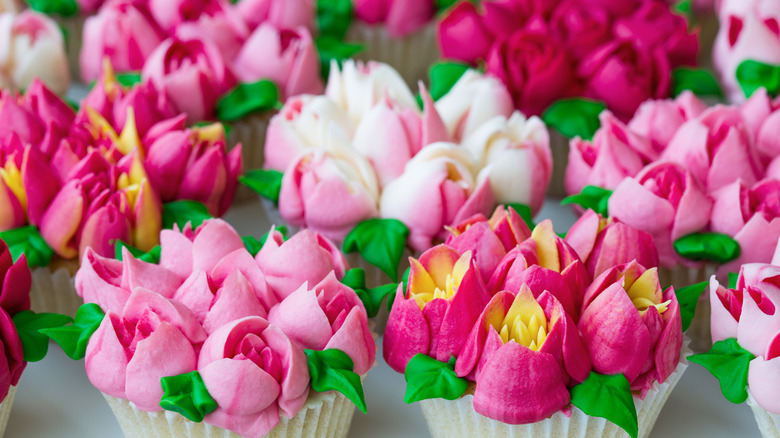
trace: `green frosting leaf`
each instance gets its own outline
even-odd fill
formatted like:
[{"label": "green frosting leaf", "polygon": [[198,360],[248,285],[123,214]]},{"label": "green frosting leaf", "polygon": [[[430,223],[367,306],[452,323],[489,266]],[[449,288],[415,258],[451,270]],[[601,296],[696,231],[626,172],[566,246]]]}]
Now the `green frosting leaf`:
[{"label": "green frosting leaf", "polygon": [[702,261],[711,261],[722,264],[737,259],[741,253],[741,249],[739,243],[731,237],[725,234],[717,233],[694,233],[682,237],[676,240],[673,245],[676,252],[683,257],[691,260]]},{"label": "green frosting leaf", "polygon": [[709,287],[709,281],[705,281],[675,290],[675,292],[680,308],[680,313],[682,321],[682,330],[687,331],[695,314],[696,307],[700,296]]},{"label": "green frosting leaf", "polygon": [[692,4],[692,0],[679,0],[672,6],[672,10],[685,17],[689,23],[694,23],[694,10]]},{"label": "green frosting leaf", "polygon": [[142,79],[141,73],[138,71],[129,71],[125,72],[120,72],[115,75],[116,79],[123,87],[127,88],[131,88],[137,84],[141,83]]},{"label": "green frosting leaf", "polygon": [[438,13],[442,13],[448,9],[452,6],[460,1],[461,0],[435,0],[435,3],[436,9]]},{"label": "green frosting leaf", "polygon": [[754,92],[761,88],[765,88],[770,96],[776,97],[780,91],[780,66],[775,66],[757,61],[753,60],[744,60],[738,67],[736,73],[737,80],[746,97],[751,97]]},{"label": "green frosting leaf", "polygon": [[591,209],[602,216],[607,217],[609,212],[608,206],[609,200],[613,192],[607,189],[595,186],[585,186],[580,194],[573,195],[565,198],[561,201],[561,205],[566,205],[575,204],[580,206],[585,209]]},{"label": "green frosting leaf", "polygon": [[[247,250],[254,258],[263,246],[263,242],[258,241],[257,239],[252,236],[242,236],[242,240]],[[265,234],[264,239],[267,238],[268,233]]]},{"label": "green frosting leaf", "polygon": [[0,232],[0,238],[6,242],[13,259],[15,261],[24,253],[30,267],[44,267],[49,265],[54,254],[54,252],[39,233],[38,229],[34,226],[26,226]]},{"label": "green frosting leaf", "polygon": [[363,303],[369,318],[376,317],[385,298],[394,293],[398,286],[398,283],[392,283],[383,285],[373,288],[367,288],[365,282],[365,271],[361,268],[353,268],[346,272],[344,277],[341,282],[354,290]]},{"label": "green frosting leaf", "polygon": [[574,98],[560,100],[554,103],[543,113],[542,118],[547,125],[555,129],[567,138],[579,137],[586,140],[591,140],[596,132],[600,128],[599,114],[606,109],[606,105],[602,102],[594,100],[581,98]]},{"label": "green frosting leaf", "polygon": [[351,23],[353,16],[353,7],[352,0],[317,0],[317,22],[318,34],[324,36],[331,37],[339,40],[343,40]]},{"label": "green frosting leaf", "polygon": [[638,423],[637,414],[631,391],[630,384],[623,374],[611,375],[603,375],[591,372],[588,378],[582,383],[571,388],[571,403],[583,411],[587,415],[604,418],[625,430],[631,438],[636,438],[638,434]]},{"label": "green frosting leaf", "polygon": [[350,58],[364,50],[364,44],[347,43],[338,38],[330,36],[321,36],[315,39],[315,43],[318,51],[320,63],[320,73],[323,78],[328,78],[330,71],[331,63],[334,59],[340,67],[344,59]]},{"label": "green frosting leaf", "polygon": [[279,194],[281,190],[282,181],[284,174],[278,170],[268,169],[259,169],[248,171],[245,175],[239,176],[239,181],[246,186],[260,195],[278,204]]},{"label": "green frosting leaf", "polygon": [[70,316],[53,313],[36,313],[30,310],[25,310],[14,315],[12,319],[21,340],[23,348],[24,360],[30,362],[35,362],[39,361],[45,357],[48,351],[49,340],[42,330],[64,326],[74,321]]},{"label": "green frosting leaf", "polygon": [[76,360],[84,358],[87,345],[91,336],[99,327],[105,315],[101,308],[96,303],[88,303],[81,306],[78,310],[72,325],[43,329],[39,331],[44,334],[56,342],[71,359]]},{"label": "green frosting leaf", "polygon": [[164,204],[162,217],[164,229],[172,229],[175,223],[180,229],[184,228],[189,221],[193,229],[201,225],[203,221],[213,218],[208,211],[207,207],[202,203],[194,201],[182,200],[184,201],[176,201]]},{"label": "green frosting leaf", "polygon": [[732,272],[728,273],[728,282],[729,286],[727,286],[731,289],[736,289],[739,276],[739,274],[737,273],[730,273]]},{"label": "green frosting leaf", "polygon": [[454,62],[441,61],[436,63],[431,66],[428,73],[430,80],[430,91],[431,98],[435,101],[447,94],[458,81],[470,68],[468,65],[460,63]]},{"label": "green frosting leaf", "polygon": [[536,225],[533,220],[533,216],[531,208],[527,205],[518,203],[509,203],[504,205],[507,210],[514,210],[524,221],[532,231]]},{"label": "green frosting leaf", "polygon": [[680,67],[672,71],[673,87],[673,95],[677,96],[687,90],[689,90],[698,96],[711,96],[721,98],[723,97],[723,92],[717,80],[712,73],[705,69],[697,69],[685,67]]},{"label": "green frosting leaf", "polygon": [[121,262],[123,259],[122,248],[127,248],[131,255],[137,259],[141,260],[148,263],[159,264],[159,262],[161,251],[161,246],[157,245],[148,252],[145,252],[137,248],[131,246],[120,240],[115,241],[115,258]]},{"label": "green frosting leaf", "polygon": [[205,416],[217,409],[218,405],[208,391],[202,377],[198,371],[191,371],[193,372],[167,377],[162,377],[160,380],[163,391],[163,395],[159,404],[163,409],[179,413],[188,419],[194,422],[202,422]]},{"label": "green frosting leaf", "polygon": [[359,375],[353,372],[354,364],[351,358],[341,350],[335,349],[330,349],[319,351],[305,349],[312,387],[316,392],[324,392],[332,390],[340,392],[352,401],[362,412],[366,413],[366,404],[361,381]]},{"label": "green frosting leaf", "polygon": [[279,91],[277,86],[274,82],[265,79],[252,83],[242,83],[232,89],[218,101],[216,109],[217,119],[224,121],[233,121],[241,119],[251,113],[265,111],[275,108],[279,99]]},{"label": "green frosting leaf", "polygon": [[749,363],[756,357],[740,346],[735,338],[728,338],[714,343],[712,348],[708,352],[689,356],[688,360],[704,367],[719,380],[722,393],[732,403],[739,404],[747,400],[747,379]]},{"label": "green frosting leaf", "polygon": [[410,404],[422,400],[437,398],[442,398],[448,400],[454,400],[462,396],[468,387],[468,380],[457,376],[455,372],[456,357],[452,356],[449,362],[444,363],[419,352],[408,362],[404,374],[407,386],[404,398],[405,403]]},{"label": "green frosting leaf", "polygon": [[44,14],[51,15],[58,15],[62,17],[68,17],[76,15],[79,11],[79,7],[75,0],[26,0],[31,9]]},{"label": "green frosting leaf", "polygon": [[344,251],[348,253],[358,251],[364,259],[384,272],[394,281],[398,281],[398,269],[403,252],[406,246],[406,240],[409,234],[409,229],[401,222],[395,219],[382,219],[376,218],[361,222],[346,235],[343,245]]}]

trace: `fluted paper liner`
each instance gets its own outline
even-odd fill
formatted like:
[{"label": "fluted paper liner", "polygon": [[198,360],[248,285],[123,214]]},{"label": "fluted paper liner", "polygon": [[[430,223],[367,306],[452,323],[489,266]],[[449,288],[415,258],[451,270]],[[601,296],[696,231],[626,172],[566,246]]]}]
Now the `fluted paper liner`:
[{"label": "fluted paper liner", "polygon": [[[712,346],[710,319],[710,306],[708,288],[699,298],[693,320],[686,334],[691,340],[690,348],[695,352],[700,353],[708,351]],[[675,290],[698,283],[710,280],[711,276],[716,274],[717,269],[717,265],[709,263],[699,268],[691,268],[680,265],[672,269],[662,267],[658,269],[660,284],[665,287],[673,286]]]},{"label": "fluted paper liner", "polygon": [[759,405],[748,391],[747,405],[750,406],[763,438],[780,438],[780,416],[769,412]]},{"label": "fluted paper liner", "polygon": [[[604,418],[588,416],[578,408],[572,406],[572,412],[569,418],[560,410],[547,419],[532,424],[511,425],[477,414],[473,407],[473,394],[468,394],[454,401],[439,399],[425,400],[420,402],[425,419],[431,434],[434,438],[465,437],[483,436],[513,438],[588,438],[592,437],[611,438],[627,438],[628,434],[622,429]],[[643,400],[635,396],[634,401],[637,410],[639,426],[639,438],[648,437],[669,395],[680,379],[688,364],[686,359],[682,358],[676,369],[663,384],[655,382]]]},{"label": "fluted paper liner", "polygon": [[550,143],[550,148],[552,153],[553,165],[552,175],[547,192],[548,196],[556,198],[563,198],[567,196],[565,189],[565,177],[569,154],[569,139],[554,129],[548,128]]},{"label": "fluted paper liner", "polygon": [[0,437],[3,436],[9,420],[17,388],[16,386],[10,386],[9,391],[5,399],[0,404]]},{"label": "fluted paper liner", "polygon": [[[230,122],[225,122],[230,128],[230,133],[227,140],[228,147],[232,149],[236,144],[241,143],[242,147],[242,161],[244,171],[262,168],[264,163],[264,151],[266,132],[270,120],[277,112],[270,110],[259,113],[250,114],[239,120]],[[256,194],[242,184],[239,184],[235,196],[235,201],[242,202],[252,199]]]},{"label": "fluted paper liner", "polygon": [[411,88],[416,89],[418,81],[423,80],[427,82],[427,76],[428,68],[438,59],[439,51],[436,41],[436,27],[433,21],[416,32],[401,38],[393,38],[388,34],[385,26],[377,25],[369,25],[359,22],[352,22],[346,40],[351,43],[361,43],[366,48],[354,57],[366,61],[372,60],[378,61],[391,65],[404,79]]},{"label": "fluted paper liner", "polygon": [[32,278],[32,285],[30,293],[31,309],[38,313],[59,313],[71,316],[75,316],[77,310],[83,303],[83,299],[76,293],[74,279],[70,269],[66,267],[38,267],[31,270]]},{"label": "fluted paper liner", "polygon": [[[103,394],[112,410],[126,438],[236,438],[241,437],[237,433],[211,425],[205,422],[195,423],[177,413],[169,411],[148,412],[138,409],[128,400]],[[355,409],[354,404],[340,393],[333,391],[318,393],[312,391],[304,407],[291,420],[281,414],[279,424],[266,436],[271,438],[306,437],[343,438],[347,436]]]}]

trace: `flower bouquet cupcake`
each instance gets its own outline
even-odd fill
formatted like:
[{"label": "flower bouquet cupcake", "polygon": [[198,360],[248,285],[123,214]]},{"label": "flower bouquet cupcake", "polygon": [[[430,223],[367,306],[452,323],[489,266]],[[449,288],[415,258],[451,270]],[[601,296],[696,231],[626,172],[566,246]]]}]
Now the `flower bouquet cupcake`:
[{"label": "flower bouquet cupcake", "polygon": [[[400,75],[385,64],[346,61],[341,69],[332,67],[325,96],[304,95],[290,99],[271,122],[266,143],[266,170],[249,172],[242,181],[278,204],[279,217],[270,220],[314,230],[342,245],[347,253],[359,252],[349,261],[366,270],[366,283],[373,288],[387,282],[385,275],[398,282],[400,261],[404,253],[419,252],[446,238],[446,228],[478,213],[489,214],[497,202],[524,204],[522,210],[529,218],[541,208],[552,167],[546,128],[538,118],[527,118],[503,104],[506,91],[498,81],[469,70],[450,77],[449,89],[442,83],[433,83],[440,98],[436,104],[425,87],[420,90],[421,109]],[[274,214],[273,205],[266,209]]]},{"label": "flower bouquet cupcake", "polygon": [[[355,405],[366,411],[361,381],[375,362],[376,347],[362,302],[354,291],[339,281],[345,268],[343,258],[329,242],[306,230],[284,242],[280,233],[272,229],[255,258],[249,250],[259,243],[251,238],[243,239],[222,220],[208,220],[198,227],[162,231],[160,258],[153,263],[134,258],[125,248],[122,261],[103,258],[88,249],[77,277],[77,289],[87,304],[81,307],[73,325],[46,331],[73,358],[85,357],[87,377],[105,396],[126,436],[226,436],[234,434],[249,437],[276,436],[346,436]],[[298,261],[307,260],[302,269],[291,269],[291,249]]]},{"label": "flower bouquet cupcake", "polygon": [[73,288],[73,276],[77,270],[79,257],[90,247],[101,256],[114,256],[116,242],[144,251],[152,250],[158,243],[160,228],[169,227],[184,216],[205,216],[222,214],[230,204],[241,168],[240,150],[227,155],[220,126],[184,129],[182,117],[156,119],[153,110],[157,95],[149,89],[128,93],[108,76],[86,100],[82,110],[78,114],[39,82],[34,82],[23,96],[4,94],[0,118],[7,121],[8,130],[0,135],[0,212],[0,237],[7,241],[15,256],[25,253],[33,271],[32,307],[38,311],[52,311],[73,315],[81,302]]},{"label": "flower bouquet cupcake", "polygon": [[225,1],[206,1],[194,6],[185,1],[150,1],[112,2],[104,5],[96,15],[87,20],[84,28],[85,42],[81,52],[81,78],[87,83],[99,77],[104,57],[109,59],[117,71],[130,81],[152,82],[176,113],[185,113],[189,125],[206,121],[220,121],[231,126],[229,144],[243,144],[245,161],[252,167],[261,167],[266,126],[280,99],[303,93],[319,93],[322,89],[318,52],[308,27],[277,27],[272,20],[258,20],[242,15],[240,7]]},{"label": "flower bouquet cupcake", "polygon": [[708,289],[711,304],[712,340],[714,344],[708,352],[691,356],[690,360],[705,367],[720,381],[723,394],[732,403],[739,404],[746,401],[751,408],[763,438],[776,437],[780,432],[780,408],[777,397],[780,372],[777,348],[774,341],[778,333],[775,309],[780,303],[780,292],[776,279],[780,273],[780,257],[776,257],[772,264],[754,263],[743,265],[736,280],[726,287],[712,277]]},{"label": "flower bouquet cupcake", "polygon": [[384,340],[383,357],[393,369],[406,375],[406,403],[420,402],[432,436],[466,436],[477,433],[521,437],[648,436],[663,404],[687,366],[684,355],[680,308],[673,289],[661,290],[656,268],[646,268],[635,262],[604,254],[617,262],[592,280],[577,252],[555,233],[549,220],[514,235],[512,239],[486,219],[477,217],[464,232],[412,259],[408,281],[397,290]]},{"label": "flower bouquet cupcake", "polygon": [[574,0],[559,2],[530,2],[508,0],[483,2],[477,6],[471,2],[459,2],[442,16],[438,29],[438,37],[442,58],[475,66],[484,64],[487,73],[501,79],[510,91],[515,107],[526,115],[541,115],[548,125],[555,128],[552,148],[555,166],[551,194],[563,197],[562,181],[568,153],[568,138],[580,137],[590,139],[598,127],[597,114],[607,107],[621,120],[629,120],[641,103],[650,98],[664,98],[670,96],[678,83],[691,73],[690,67],[695,66],[699,48],[698,31],[690,30],[684,17],[673,12],[667,2],[654,0],[617,3]]}]

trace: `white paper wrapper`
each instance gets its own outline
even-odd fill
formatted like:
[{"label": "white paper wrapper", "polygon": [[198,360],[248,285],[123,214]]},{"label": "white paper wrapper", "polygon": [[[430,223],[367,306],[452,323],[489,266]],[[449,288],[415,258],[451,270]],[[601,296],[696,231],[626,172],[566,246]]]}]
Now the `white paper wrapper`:
[{"label": "white paper wrapper", "polygon": [[53,272],[51,267],[38,268],[31,269],[32,279],[32,285],[30,293],[31,309],[38,313],[46,312],[55,313],[59,313],[71,316],[75,316],[77,310],[83,303],[83,299],[77,295],[75,288],[74,279],[70,269],[66,267],[55,267]]},{"label": "white paper wrapper", "polygon": [[[112,410],[126,438],[238,438],[239,435],[229,430],[219,428],[204,422],[195,423],[176,413],[168,411],[149,412],[137,409],[130,401],[103,394]],[[334,391],[323,393],[312,392],[303,408],[290,420],[281,414],[280,423],[266,436],[271,438],[302,437],[342,438],[347,436],[355,409],[354,404],[343,395]]]},{"label": "white paper wrapper", "polygon": [[[230,149],[240,142],[242,146],[242,160],[244,172],[245,171],[263,168],[264,160],[264,150],[266,131],[269,123],[276,111],[267,111],[257,114],[251,114],[239,120],[232,122],[226,122],[230,127],[230,132],[227,142]],[[255,193],[242,184],[239,184],[236,193],[234,202],[244,202],[254,198]]]},{"label": "white paper wrapper", "polygon": [[553,161],[553,172],[547,192],[548,196],[556,198],[563,198],[567,196],[564,186],[566,169],[568,163],[569,149],[569,139],[550,127],[549,131],[550,145]]},{"label": "white paper wrapper", "polygon": [[83,40],[83,26],[88,16],[76,15],[71,17],[49,16],[53,19],[65,30],[65,49],[72,83],[81,83],[80,66],[79,58]]},{"label": "white paper wrapper", "polygon": [[[700,297],[697,305],[695,314],[690,326],[686,333],[691,340],[690,348],[697,353],[708,351],[712,346],[710,322],[710,310],[709,294],[705,291]],[[690,268],[679,265],[673,269],[665,268],[659,268],[659,277],[661,285],[665,286],[672,285],[677,289],[701,282],[707,281],[717,272],[717,265],[711,264],[706,264],[699,268]]]},{"label": "white paper wrapper", "polygon": [[436,40],[436,27],[434,21],[416,32],[401,38],[392,38],[387,32],[385,26],[368,25],[360,22],[353,22],[349,30],[346,41],[353,43],[359,43],[365,45],[365,50],[356,55],[356,58],[366,61],[370,60],[379,61],[390,65],[397,70],[411,88],[416,90],[419,79],[427,82],[428,69],[438,58],[439,52]]},{"label": "white paper wrapper", "polygon": [[[627,438],[628,434],[622,429],[605,419],[586,415],[579,409],[574,407],[569,418],[561,410],[545,420],[533,424],[512,425],[488,418],[476,413],[472,405],[474,395],[466,395],[454,401],[439,399],[427,400],[420,402],[429,429],[433,438],[466,437],[483,436],[513,438],[589,438],[593,437],[610,438]],[[639,423],[639,438],[648,437],[663,406],[674,387],[678,382],[688,365],[687,360],[682,359],[674,373],[661,385],[657,381],[648,392],[644,400],[634,397]]]},{"label": "white paper wrapper", "polygon": [[0,437],[3,437],[9,419],[13,404],[17,388],[16,386],[10,386],[9,391],[5,399],[0,404]]},{"label": "white paper wrapper", "polygon": [[759,405],[748,391],[747,405],[751,408],[755,419],[763,438],[780,438],[780,416],[767,411]]}]

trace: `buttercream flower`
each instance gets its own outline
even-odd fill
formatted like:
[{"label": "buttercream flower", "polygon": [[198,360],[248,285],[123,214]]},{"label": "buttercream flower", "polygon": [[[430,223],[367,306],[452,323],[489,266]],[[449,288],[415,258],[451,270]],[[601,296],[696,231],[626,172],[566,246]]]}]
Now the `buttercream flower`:
[{"label": "buttercream flower", "polygon": [[325,91],[325,95],[338,104],[341,108],[345,110],[355,124],[359,123],[361,118],[382,99],[390,99],[400,108],[417,109],[417,104],[415,98],[401,76],[390,65],[376,62],[365,62],[350,60],[345,60],[340,69],[336,63],[332,65]]},{"label": "buttercream flower", "polygon": [[510,118],[496,117],[485,123],[465,139],[462,145],[474,155],[487,170],[495,201],[500,204],[520,203],[530,206],[533,214],[539,211],[544,201],[545,192],[550,180],[553,165],[548,132],[543,122],[537,117],[526,118],[522,113],[515,111]]},{"label": "buttercream flower", "polygon": [[[674,163],[660,161],[646,167],[636,177],[624,179],[615,189],[609,200],[609,215],[619,221],[652,235],[658,251],[660,266],[671,267],[676,265],[680,259],[673,247],[673,242],[681,237],[704,230],[709,220],[713,202],[703,191],[691,173],[686,168]],[[652,215],[648,216],[647,211],[653,211]]]},{"label": "buttercream flower", "polygon": [[[22,105],[38,117],[44,126],[44,136],[40,145],[40,150],[49,157],[53,154],[53,149],[58,147],[62,139],[67,137],[76,117],[75,111],[62,98],[57,95],[40,80],[34,79],[27,88],[22,98]],[[14,132],[24,131],[14,123]]]},{"label": "buttercream flower", "polygon": [[513,209],[507,209],[502,206],[498,206],[489,220],[481,214],[476,215],[460,223],[449,229],[450,233],[445,243],[459,254],[471,251],[484,280],[490,279],[495,269],[507,253],[531,236],[531,231],[517,212]]},{"label": "buttercream flower", "polygon": [[238,182],[238,175],[242,172],[241,150],[240,145],[235,147],[228,154],[223,127],[220,123],[204,127],[171,131],[162,135],[149,145],[144,163],[153,186],[160,188],[160,196],[163,202],[185,199],[198,201],[204,203],[212,215],[221,216],[226,212],[232,201]]},{"label": "buttercream flower", "polygon": [[159,411],[163,390],[159,383],[160,378],[194,371],[197,367],[197,355],[196,348],[206,340],[206,333],[189,310],[180,303],[165,298],[158,294],[139,287],[133,291],[121,313],[107,312],[97,331],[91,337],[86,349],[85,364],[87,375],[91,383],[103,393],[132,401],[138,409],[149,411]]},{"label": "buttercream flower", "polygon": [[761,178],[763,171],[753,140],[740,111],[736,108],[717,106],[706,111],[698,118],[688,121],[679,128],[661,158],[679,163],[687,168],[710,193],[739,179],[751,186]]},{"label": "buttercream flower", "polygon": [[30,304],[29,294],[31,285],[31,276],[24,253],[14,264],[10,251],[5,243],[0,239],[0,339],[3,349],[0,359],[0,399],[5,399],[11,385],[17,385],[25,366],[22,344],[14,324],[11,318],[17,313],[24,310],[29,310]]},{"label": "buttercream flower", "polygon": [[780,413],[780,405],[774,395],[778,389],[776,376],[780,363],[775,338],[778,332],[778,314],[776,310],[779,305],[780,290],[777,285],[776,279],[780,273],[780,267],[766,264],[754,263],[742,265],[735,289],[728,289],[720,285],[714,277],[711,279],[709,291],[712,309],[711,318],[711,327],[713,343],[729,338],[736,338],[740,346],[756,356],[749,364],[747,380],[751,396],[765,409],[775,414]]},{"label": "buttercream flower", "polygon": [[510,91],[516,108],[528,115],[539,115],[556,100],[573,95],[576,81],[573,61],[564,46],[547,32],[521,29],[505,39],[497,41],[493,46],[487,58],[487,72],[496,76],[502,80]]},{"label": "buttercream flower", "polygon": [[642,102],[652,98],[665,98],[669,93],[671,84],[670,67],[669,61],[660,49],[636,47],[630,40],[611,41],[589,55],[578,67],[578,73],[585,81],[585,96],[603,101],[620,120],[628,120]]},{"label": "buttercream flower", "polygon": [[603,8],[593,7],[591,3],[583,2],[579,0],[562,1],[555,7],[550,18],[550,26],[553,31],[578,59],[581,59],[605,43],[612,39],[612,18],[609,12]]},{"label": "buttercream flower", "polygon": [[0,74],[10,81],[4,86],[14,89],[25,89],[30,86],[35,78],[40,79],[58,94],[65,94],[70,84],[70,79],[63,37],[57,23],[47,16],[28,10],[17,15],[10,13],[0,14],[0,34],[3,38],[3,42],[0,48]]},{"label": "buttercream flower", "polygon": [[314,19],[316,15],[313,0],[302,0],[294,2],[290,2],[286,0],[240,0],[235,6],[239,14],[246,22],[249,27],[253,29],[262,23],[269,23],[280,29],[296,28],[302,26],[312,30],[314,27]]},{"label": "buttercream flower", "polygon": [[663,291],[660,285],[656,268],[646,269],[634,261],[625,265],[617,266],[601,274],[586,291],[583,303],[583,311],[578,326],[595,371],[602,374],[624,374],[634,390],[645,390],[655,381],[663,383],[677,367],[682,346],[682,329],[679,306],[673,288]]},{"label": "buttercream flower", "polygon": [[437,34],[439,47],[444,58],[458,60],[471,64],[476,64],[478,60],[485,59],[489,52],[493,42],[493,37],[489,27],[485,25],[475,5],[470,2],[459,2],[454,8],[445,15],[438,25]]},{"label": "buttercream flower", "polygon": [[646,232],[624,224],[612,218],[605,218],[592,210],[587,210],[567,232],[565,240],[574,249],[585,264],[591,277],[595,278],[605,271],[615,266],[624,264],[634,261],[645,267],[651,268],[659,266],[658,253],[651,235]]},{"label": "buttercream flower", "polygon": [[410,245],[417,250],[423,250],[430,247],[435,239],[442,240],[446,237],[445,226],[456,224],[478,213],[488,214],[495,204],[489,181],[484,174],[477,179],[473,174],[474,163],[468,151],[450,143],[436,143],[425,148],[407,163],[403,174],[386,186],[381,194],[380,209],[381,217],[398,219],[410,229]]},{"label": "buttercream flower", "polygon": [[458,143],[486,122],[498,116],[510,117],[514,108],[511,96],[507,88],[495,77],[481,74],[475,70],[467,70],[450,90],[436,102],[436,108],[447,128],[447,132],[452,139]]},{"label": "buttercream flower", "polygon": [[363,375],[373,366],[376,354],[376,345],[368,325],[367,315],[363,304],[353,290],[338,281],[336,274],[332,272],[315,286],[302,285],[269,312],[268,321],[281,329],[289,337],[303,348],[318,350],[335,348],[347,353],[353,361],[355,373]]},{"label": "buttercream flower", "polygon": [[235,80],[218,49],[208,41],[168,39],[160,44],[149,56],[143,67],[142,75],[145,80],[149,80],[166,95],[176,109],[187,114],[189,123],[193,123],[213,118],[217,99],[234,85]]},{"label": "buttercream flower", "polygon": [[84,45],[80,53],[80,64],[82,80],[87,83],[98,78],[101,74],[105,56],[109,59],[113,66],[120,71],[140,70],[149,56],[160,44],[164,38],[163,33],[149,12],[147,2],[140,0],[111,2],[101,9],[98,14],[88,18],[84,25]]},{"label": "buttercream flower", "polygon": [[586,186],[590,185],[613,189],[626,177],[632,177],[641,171],[644,166],[657,157],[649,139],[630,130],[610,112],[602,112],[599,118],[601,122],[601,127],[596,133],[592,141],[588,141],[576,138],[571,141],[569,155],[569,161],[566,168],[565,189],[568,194],[577,194]]},{"label": "buttercream flower", "polygon": [[209,5],[217,2],[210,0],[147,0],[149,9],[154,19],[160,26],[163,30],[169,33],[174,31],[177,26],[184,22],[197,19]]},{"label": "buttercream flower", "polygon": [[293,225],[306,227],[318,232],[335,241],[341,241],[352,228],[360,222],[378,216],[378,185],[374,171],[368,162],[345,144],[346,140],[334,133],[326,142],[326,149],[314,149],[298,156],[288,167],[284,173],[279,199],[279,211],[283,218]]},{"label": "buttercream flower", "polygon": [[389,35],[394,38],[399,38],[412,33],[426,25],[434,16],[436,9],[434,2],[429,0],[418,1],[412,0],[353,0],[355,14],[358,19],[368,24],[384,24]]},{"label": "buttercream flower", "polygon": [[423,114],[416,110],[399,108],[392,101],[382,100],[365,114],[356,128],[351,146],[371,163],[377,175],[380,187],[385,186],[403,173],[407,162],[428,144],[448,140],[447,131],[427,91],[423,89],[421,93],[424,104]]},{"label": "buttercream flower", "polygon": [[712,231],[726,234],[733,237],[739,244],[741,249],[739,257],[721,268],[725,272],[736,272],[741,265],[749,263],[767,263],[772,259],[778,238],[780,238],[780,181],[773,179],[766,179],[750,187],[745,186],[741,181],[737,181],[721,189],[713,194],[714,202],[710,224]]},{"label": "buttercream flower", "polygon": [[395,370],[402,373],[413,356],[420,353],[426,354],[438,360],[448,361],[452,355],[457,355],[466,341],[469,331],[490,298],[478,269],[473,261],[471,251],[461,255],[445,245],[439,245],[424,252],[418,260],[410,258],[411,268],[406,291],[399,285],[384,337],[383,354],[386,362]]},{"label": "buttercream flower", "polygon": [[323,86],[319,74],[319,58],[313,39],[308,29],[304,27],[300,27],[292,29],[278,29],[269,24],[261,24],[256,28],[243,45],[233,61],[233,68],[238,79],[244,82],[253,82],[263,79],[271,80],[278,85],[283,96],[293,96],[301,94],[318,94],[322,92]]},{"label": "buttercream flower", "polygon": [[457,360],[454,371],[460,376],[467,376],[476,381],[473,404],[475,411],[480,414],[509,424],[521,424],[537,422],[566,407],[570,400],[568,387],[585,380],[590,372],[591,367],[587,352],[577,331],[576,325],[557,300],[548,292],[544,292],[536,300],[528,287],[523,286],[516,294],[502,291],[495,295],[483,310]]},{"label": "buttercream flower", "polygon": [[246,24],[229,2],[220,0],[206,2],[200,13],[177,25],[173,33],[178,38],[183,40],[194,39],[208,40],[217,47],[225,59],[233,59],[237,54],[246,40],[250,33]]},{"label": "buttercream flower", "polygon": [[218,404],[218,408],[204,418],[207,423],[234,431],[243,436],[264,436],[279,423],[280,412],[292,419],[305,403],[309,392],[309,376],[306,357],[302,348],[298,346],[279,329],[260,317],[247,317],[224,325],[207,338],[200,352],[197,367],[209,393]]},{"label": "buttercream flower", "polygon": [[282,109],[271,120],[267,131],[264,151],[265,157],[264,167],[284,171],[290,163],[304,150],[322,146],[323,139],[326,138],[330,129],[339,129],[346,138],[353,138],[355,126],[344,110],[332,100],[326,96],[299,95],[287,99]]},{"label": "buttercream flower", "polygon": [[280,303],[307,282],[311,287],[323,281],[332,271],[338,280],[342,278],[349,267],[343,255],[332,242],[315,232],[308,230],[302,230],[285,242],[280,232],[274,230],[269,235],[265,243],[254,259],[263,272],[266,282]]},{"label": "buttercream flower", "polygon": [[10,230],[26,224],[27,222],[38,223],[49,204],[59,189],[60,185],[42,153],[30,145],[23,147],[17,142],[15,147],[8,147],[4,152],[0,146],[0,160],[6,152],[5,162],[0,168],[0,196],[2,200],[3,209],[0,213],[0,230]]},{"label": "buttercream flower", "polygon": [[706,110],[707,106],[690,91],[686,91],[673,100],[668,99],[662,100],[650,100],[642,103],[627,126],[629,130],[649,139],[652,143],[653,149],[660,154],[669,144],[677,131],[686,121],[696,118]]}]

